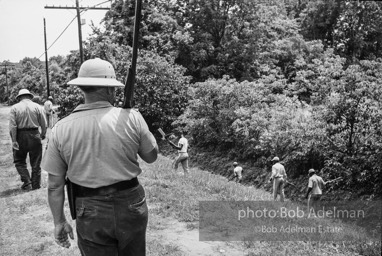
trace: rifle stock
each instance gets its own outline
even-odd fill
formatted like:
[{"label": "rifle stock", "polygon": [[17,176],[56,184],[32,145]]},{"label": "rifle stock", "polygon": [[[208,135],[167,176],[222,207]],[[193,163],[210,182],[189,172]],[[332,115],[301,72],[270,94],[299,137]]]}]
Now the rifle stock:
[{"label": "rifle stock", "polygon": [[134,93],[134,88],[136,72],[136,65],[138,53],[138,46],[139,28],[141,17],[142,0],[136,0],[135,13],[134,31],[133,38],[133,54],[131,64],[129,68],[127,78],[125,83],[124,96],[123,108],[132,108],[134,105],[133,99]]}]

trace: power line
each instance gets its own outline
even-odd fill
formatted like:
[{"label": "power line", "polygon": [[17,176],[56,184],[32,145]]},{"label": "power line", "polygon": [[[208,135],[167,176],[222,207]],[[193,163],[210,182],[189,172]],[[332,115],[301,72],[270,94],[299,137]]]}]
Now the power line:
[{"label": "power line", "polygon": [[[40,59],[45,53],[47,51],[52,47],[63,34],[73,22],[77,17],[77,15],[76,15],[65,28],[60,34],[48,48],[47,50],[42,53],[38,59]],[[107,10],[111,8],[95,8],[98,6],[108,2],[111,2],[111,0],[108,0],[101,3],[95,5],[91,7],[80,7],[80,13],[86,12],[87,10],[94,9],[100,9]],[[72,7],[58,7],[50,6],[52,7],[47,6],[44,8],[48,8],[67,9],[72,9]],[[73,7],[74,10],[77,7]]]},{"label": "power line", "polygon": [[[63,34],[73,22],[77,17],[77,15],[76,15],[65,28],[60,34],[48,48],[46,51],[48,51],[55,43]],[[45,50],[40,56],[38,59],[39,59],[45,54]]]}]

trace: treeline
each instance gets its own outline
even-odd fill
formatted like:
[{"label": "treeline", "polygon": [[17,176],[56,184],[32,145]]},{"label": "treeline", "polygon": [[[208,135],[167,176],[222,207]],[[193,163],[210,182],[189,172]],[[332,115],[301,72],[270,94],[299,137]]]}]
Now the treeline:
[{"label": "treeline", "polygon": [[[145,0],[143,4],[135,102],[153,130],[161,126],[164,130],[185,129],[193,144],[201,149],[220,151],[229,157],[243,161],[251,161],[260,168],[265,167],[272,156],[277,155],[282,158],[292,176],[305,175],[308,168],[321,169],[325,175],[333,177],[347,177],[339,184],[357,196],[380,197],[382,180],[381,164],[382,140],[381,132],[382,118],[382,93],[380,84],[382,80],[382,3],[377,1],[325,0],[210,0]],[[124,81],[130,63],[135,1],[113,1],[111,10],[106,13],[101,29],[94,26],[94,34],[84,42],[85,59],[96,57],[108,60],[116,67],[117,77]],[[67,56],[57,56],[50,58],[49,66],[52,91],[61,108],[62,115],[66,115],[84,99],[78,89],[64,86],[66,82],[76,76],[80,65],[78,51],[74,51]],[[12,90],[12,102],[19,88],[25,87],[40,95],[44,95],[45,79],[43,64],[39,60],[26,58],[18,64],[18,68],[8,73]],[[124,93],[118,90],[116,101],[122,99]],[[4,82],[4,76],[0,76],[0,83]]]}]

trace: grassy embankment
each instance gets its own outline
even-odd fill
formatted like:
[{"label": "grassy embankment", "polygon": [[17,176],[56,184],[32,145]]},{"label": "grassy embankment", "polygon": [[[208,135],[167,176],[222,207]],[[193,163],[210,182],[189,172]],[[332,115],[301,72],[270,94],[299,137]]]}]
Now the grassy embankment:
[{"label": "grassy embankment", "polygon": [[[262,242],[240,241],[228,243],[217,242],[205,243],[194,241],[179,241],[176,237],[187,237],[184,233],[197,234],[199,201],[257,200],[269,200],[270,196],[268,192],[230,182],[226,178],[193,168],[190,176],[186,178],[171,170],[171,160],[165,157],[160,157],[156,163],[149,165],[142,163],[143,173],[140,180],[146,190],[150,214],[150,218],[147,237],[148,243],[148,255],[318,255],[380,255],[380,244],[369,244],[353,242]],[[52,235],[52,218],[47,204],[46,173],[43,173],[42,189],[25,193],[19,190],[19,178],[13,166],[10,151],[10,143],[6,128],[6,122],[2,114],[1,119],[0,182],[0,205],[2,210],[0,220],[0,255],[72,255],[80,255],[75,241],[70,249],[64,249],[57,246],[54,242]],[[355,239],[360,236],[358,230],[354,228],[349,231],[348,236]],[[270,225],[269,220],[264,220],[258,225]],[[204,246],[205,250],[201,252],[196,249]],[[66,214],[69,219],[69,212],[66,204]],[[323,224],[327,225],[329,220],[322,220]],[[184,229],[178,227],[184,223]],[[187,242],[189,250],[185,249]]]}]

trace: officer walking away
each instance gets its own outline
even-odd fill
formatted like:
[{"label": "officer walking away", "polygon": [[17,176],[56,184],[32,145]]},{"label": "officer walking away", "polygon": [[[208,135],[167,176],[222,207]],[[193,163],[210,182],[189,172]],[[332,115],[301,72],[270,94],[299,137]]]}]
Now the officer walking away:
[{"label": "officer walking away", "polygon": [[49,96],[47,101],[45,101],[44,105],[44,109],[48,126],[50,128],[52,128],[53,124],[53,114],[55,113],[53,109],[53,105],[52,100],[53,102],[53,97],[51,96]]},{"label": "officer walking away", "polygon": [[233,173],[234,171],[234,178],[236,182],[241,183],[242,179],[243,168],[240,166],[239,166],[237,162],[234,162],[233,164],[234,168]]},{"label": "officer walking away", "polygon": [[177,171],[179,163],[181,163],[184,171],[184,174],[187,175],[189,174],[189,170],[188,161],[189,157],[188,152],[188,148],[189,146],[188,141],[184,136],[183,132],[180,132],[180,138],[178,142],[178,145],[176,145],[171,141],[168,138],[167,140],[169,143],[173,148],[178,150],[178,156],[176,160],[174,161],[173,166],[174,170]]},{"label": "officer walking away", "polygon": [[[34,96],[28,89],[21,89],[16,97],[19,102],[11,107],[10,114],[9,127],[13,150],[14,163],[23,183],[21,189],[26,190],[35,189],[39,189],[41,184],[41,167],[40,167],[42,156],[42,143],[41,141],[45,139],[46,131],[46,125],[45,115],[40,105],[32,101]],[[27,168],[26,160],[28,153],[29,154],[31,169],[31,177]],[[39,127],[41,127],[41,132],[40,134]]]},{"label": "officer walking away", "polygon": [[158,148],[156,141],[142,115],[134,109],[125,109],[114,107],[115,87],[125,86],[116,79],[114,68],[109,62],[97,58],[85,61],[81,66],[77,78],[68,82],[68,85],[77,85],[82,91],[86,102],[80,105],[68,116],[56,123],[52,130],[46,153],[43,160],[43,169],[48,172],[48,201],[53,217],[55,227],[54,232],[56,243],[63,247],[70,247],[68,236],[73,240],[73,231],[71,226],[66,220],[63,208],[65,197],[64,192],[65,178],[69,179],[74,194],[76,225],[78,244],[81,254],[87,256],[132,255],[136,256],[145,255],[146,233],[148,213],[144,189],[139,182],[137,177],[142,171],[138,162],[138,154],[146,163],[152,163],[157,160]]},{"label": "officer walking away", "polygon": [[317,209],[318,205],[321,200],[323,187],[324,187],[326,183],[325,183],[321,177],[317,175],[315,170],[313,169],[309,169],[308,173],[309,175],[308,190],[305,198],[308,199],[308,210],[312,209],[310,208]]},{"label": "officer walking away", "polygon": [[284,192],[284,185],[287,179],[287,175],[284,167],[280,162],[280,160],[277,156],[272,159],[273,164],[272,169],[272,173],[269,182],[273,182],[273,197],[276,202],[277,197],[278,193],[280,196],[280,201],[283,202],[285,197]]}]

